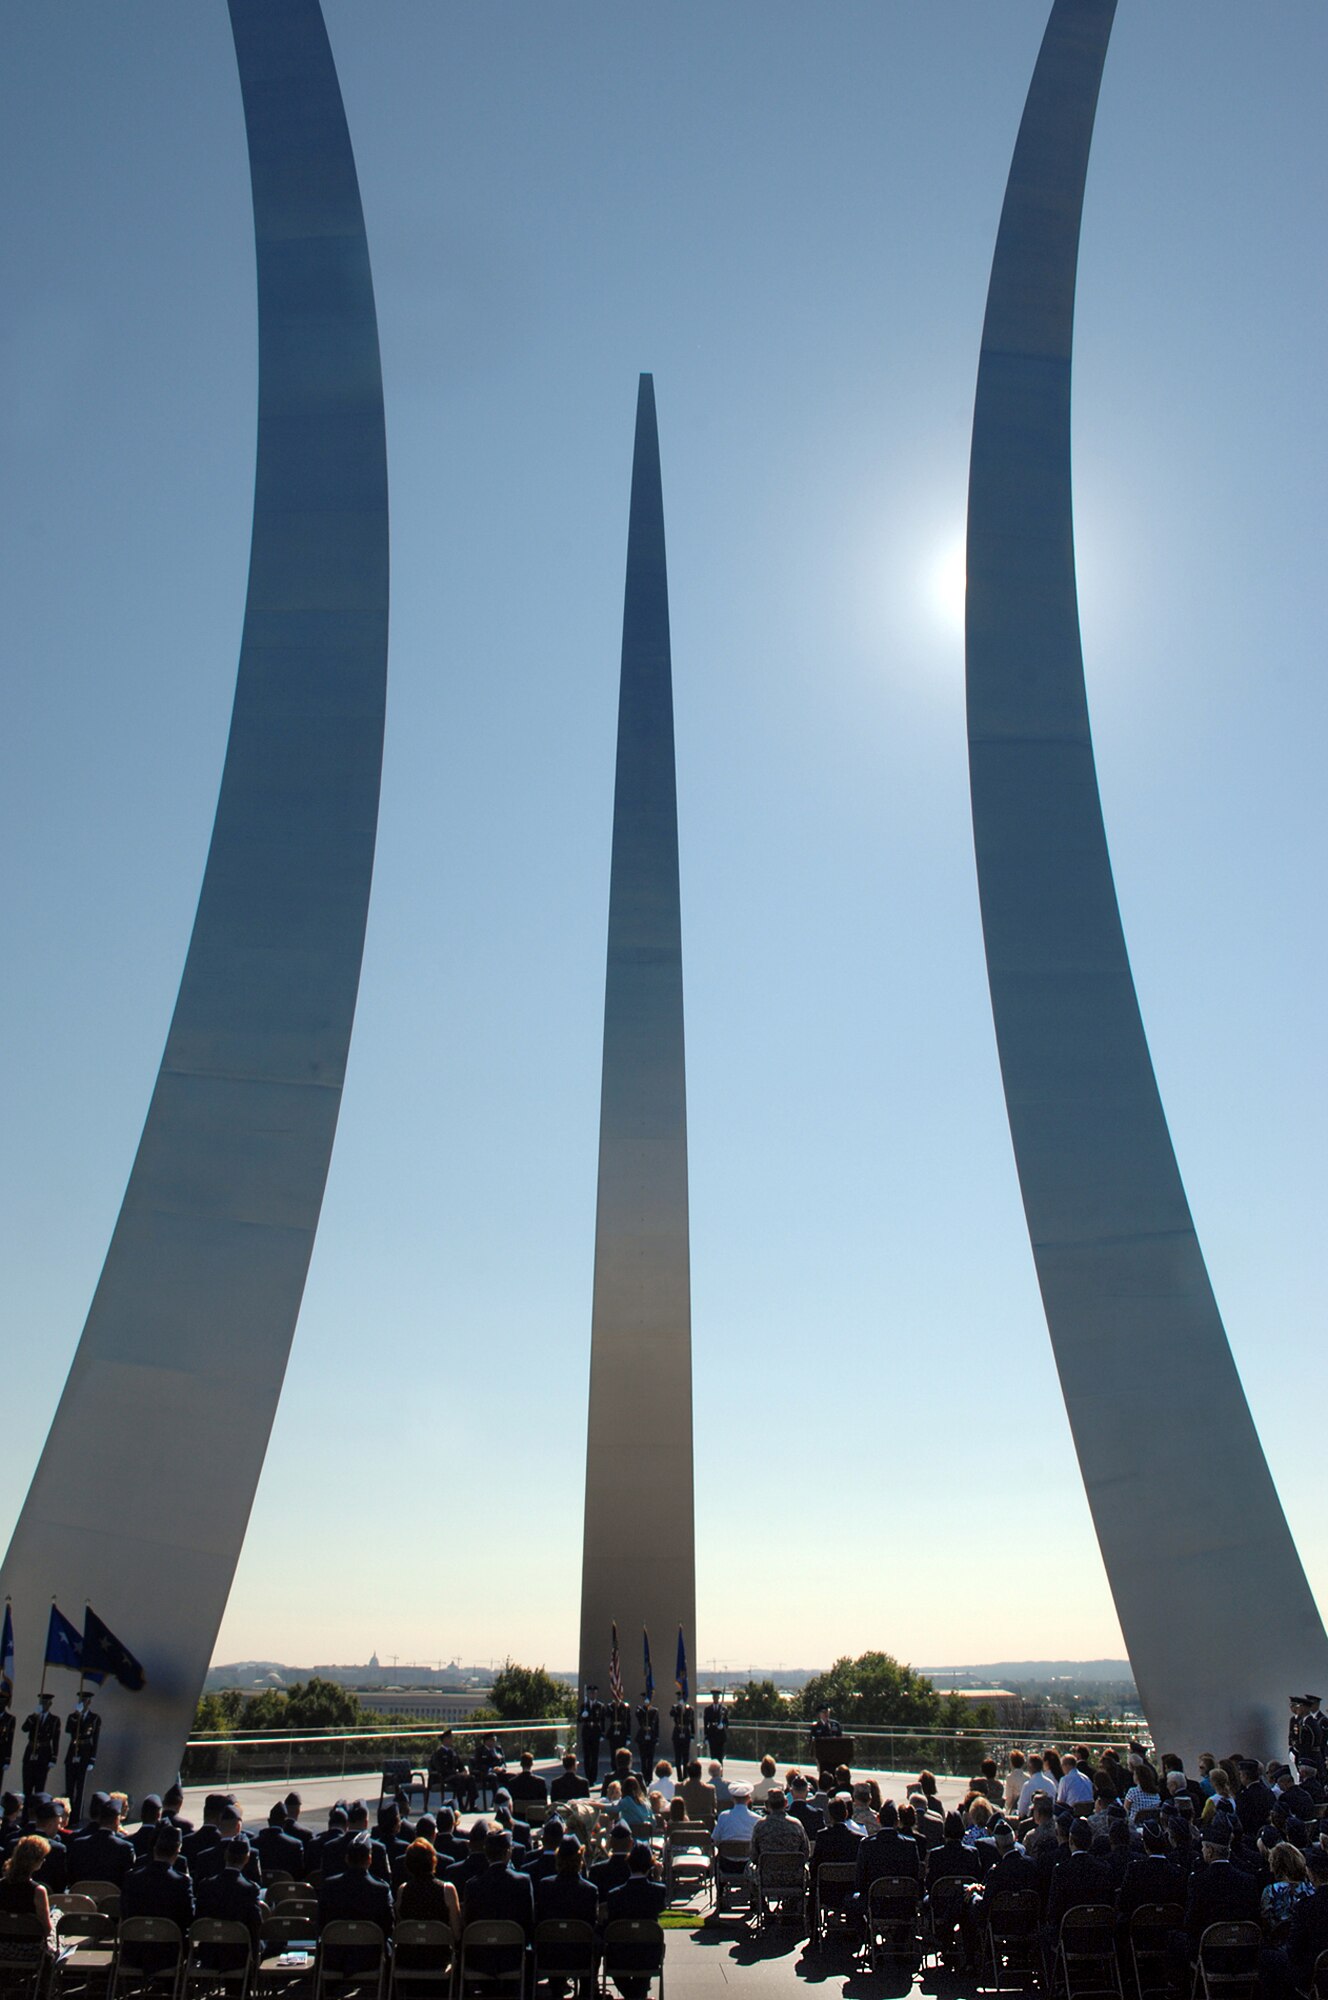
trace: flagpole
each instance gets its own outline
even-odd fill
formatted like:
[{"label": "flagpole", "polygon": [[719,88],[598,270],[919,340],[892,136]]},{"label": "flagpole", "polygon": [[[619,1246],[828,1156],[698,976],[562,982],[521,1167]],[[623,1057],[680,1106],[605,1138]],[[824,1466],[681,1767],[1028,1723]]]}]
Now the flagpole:
[{"label": "flagpole", "polygon": [[90,1600],[85,1599],[84,1644],[80,1649],[79,1683],[78,1696],[79,1701],[83,1699],[85,1691],[84,1683],[85,1679],[83,1663],[83,1653],[86,1642],[87,1628],[87,1613],[90,1609]]},{"label": "flagpole", "polygon": [[[47,1692],[46,1681],[48,1666],[46,1655],[49,1651],[49,1619],[48,1622],[48,1639],[44,1647],[44,1652],[41,1681],[39,1692],[39,1698]],[[56,1599],[53,1594],[51,1601],[53,1607],[56,1603]]]}]

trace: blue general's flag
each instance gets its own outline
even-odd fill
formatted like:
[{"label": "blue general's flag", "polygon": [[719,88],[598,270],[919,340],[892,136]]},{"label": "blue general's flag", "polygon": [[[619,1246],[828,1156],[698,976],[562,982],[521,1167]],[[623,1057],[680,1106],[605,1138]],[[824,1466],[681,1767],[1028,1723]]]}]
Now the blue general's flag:
[{"label": "blue general's flag", "polygon": [[643,1626],[643,1646],[645,1694],[647,1703],[652,1702],[654,1693],[654,1684],[648,1631]]},{"label": "blue general's flag", "polygon": [[680,1624],[678,1631],[676,1662],[676,1684],[681,1699],[685,1704],[689,1699],[689,1685],[687,1659],[683,1629]]},{"label": "blue general's flag", "polygon": [[2,1631],[0,1635],[0,1690],[12,1700],[14,1677],[14,1638],[11,1605],[7,1598],[5,1606]]},{"label": "blue general's flag", "polygon": [[129,1691],[139,1691],[145,1686],[145,1675],[141,1664],[87,1605],[82,1640],[82,1664],[85,1677],[99,1681],[109,1674]]},{"label": "blue general's flag", "polygon": [[[76,1672],[83,1672],[82,1637],[78,1630],[59,1610],[54,1601],[51,1607],[44,1661],[45,1666],[57,1666]],[[100,1680],[100,1674],[91,1677]]]}]

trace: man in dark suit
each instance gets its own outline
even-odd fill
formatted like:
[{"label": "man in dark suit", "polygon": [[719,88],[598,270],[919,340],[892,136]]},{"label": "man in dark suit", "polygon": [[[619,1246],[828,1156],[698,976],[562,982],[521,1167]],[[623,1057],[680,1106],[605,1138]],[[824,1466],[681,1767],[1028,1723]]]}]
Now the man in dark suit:
[{"label": "man in dark suit", "polygon": [[569,1751],[564,1756],[562,1774],[552,1782],[549,1794],[555,1803],[590,1797],[590,1784],[578,1771],[578,1761],[574,1752]]},{"label": "man in dark suit", "polygon": [[371,1872],[373,1843],[367,1829],[360,1829],[350,1836],[343,1853],[344,1870],[322,1881],[319,1896],[319,1931],[336,1919],[375,1923],[387,1938],[392,1934],[394,1919],[392,1892],[387,1881]]},{"label": "man in dark suit", "polygon": [[447,1871],[447,1877],[457,1889],[458,1895],[464,1903],[464,1892],[470,1881],[487,1869],[486,1845],[491,1826],[488,1820],[481,1818],[475,1821],[470,1830],[465,1855]]},{"label": "man in dark suit", "polygon": [[511,1868],[512,1843],[508,1831],[500,1828],[490,1832],[485,1841],[486,1869],[466,1884],[463,1901],[465,1924],[480,1921],[509,1921],[521,1924],[528,1940],[534,1934],[534,1897],[530,1877]]},{"label": "man in dark suit", "polygon": [[667,1892],[662,1883],[653,1879],[654,1859],[650,1848],[644,1841],[633,1844],[629,1858],[629,1872],[627,1881],[611,1890],[606,1900],[606,1924],[623,1919],[639,1919],[657,1921],[667,1902]]},{"label": "man in dark suit", "polygon": [[286,1832],[300,1841],[304,1852],[300,1874],[308,1864],[308,1856],[317,1837],[315,1830],[301,1822],[302,1800],[299,1794],[292,1792],[287,1794],[283,1802],[285,1811],[284,1826]]},{"label": "man in dark suit", "polygon": [[825,1813],[809,1800],[810,1787],[807,1779],[800,1774],[791,1779],[789,1813],[801,1822],[808,1836],[809,1843],[815,1840],[816,1835],[826,1824]]},{"label": "man in dark suit", "polygon": [[174,1825],[167,1823],[158,1827],[151,1856],[130,1870],[121,1884],[121,1918],[142,1917],[160,1918],[175,1923],[185,1937],[195,1916],[195,1892],[188,1873],[180,1864],[181,1835]]},{"label": "man in dark suit", "polygon": [[1251,1840],[1256,1840],[1260,1829],[1266,1824],[1274,1802],[1274,1795],[1262,1776],[1261,1766],[1254,1759],[1242,1759],[1238,1767],[1240,1786],[1235,1798],[1236,1816],[1245,1835]]},{"label": "man in dark suit", "polygon": [[1060,1925],[1067,1910],[1086,1905],[1114,1907],[1114,1886],[1109,1869],[1092,1855],[1093,1834],[1084,1820],[1075,1820],[1069,1830],[1068,1851],[1059,1856],[1053,1869],[1048,1891],[1047,1910],[1048,1952],[1053,1953],[1059,1940]]},{"label": "man in dark suit", "polygon": [[518,1772],[509,1779],[508,1789],[515,1807],[530,1803],[548,1803],[549,1789],[546,1780],[533,1772],[533,1753],[527,1749],[521,1753]]},{"label": "man in dark suit", "polygon": [[49,1794],[40,1794],[31,1804],[33,1825],[38,1835],[48,1842],[48,1852],[34,1878],[42,1884],[51,1896],[67,1891],[70,1883],[68,1849],[64,1840],[60,1814]]},{"label": "man in dark suit", "polygon": [[191,1870],[196,1887],[213,1876],[221,1873],[228,1864],[226,1857],[229,1846],[237,1840],[243,1844],[245,1851],[243,1872],[261,1890],[262,1868],[257,1851],[243,1832],[243,1814],[233,1802],[221,1806],[217,1821],[217,1839],[191,1860]]},{"label": "man in dark suit", "polygon": [[1146,1826],[1142,1829],[1143,1855],[1132,1855],[1125,1870],[1118,1897],[1118,1908],[1123,1919],[1127,1922],[1136,1909],[1151,1904],[1184,1904],[1186,1880],[1180,1867],[1171,1857],[1170,1838],[1159,1829]]},{"label": "man in dark suit", "polygon": [[[828,1824],[817,1833],[813,1842],[810,1864],[811,1893],[814,1919],[821,1893],[818,1878],[820,1868],[825,1865],[856,1865],[861,1836],[849,1828],[850,1805],[848,1799],[835,1795],[828,1802]],[[841,1908],[853,1892],[852,1885],[835,1883],[826,1886],[827,1907]]]},{"label": "man in dark suit", "polygon": [[163,1815],[179,1828],[183,1842],[195,1831],[194,1823],[182,1815],[184,1795],[179,1783],[173,1783],[162,1796]]},{"label": "man in dark suit", "polygon": [[305,1863],[305,1848],[303,1842],[288,1830],[286,1806],[282,1803],[272,1806],[267,1824],[257,1832],[254,1841],[264,1881],[269,1883],[278,1872],[297,1880],[301,1879]]},{"label": "man in dark suit", "polygon": [[128,1836],[141,1863],[152,1859],[158,1831],[162,1818],[162,1801],[159,1795],[149,1794],[144,1796],[140,1808],[141,1818],[140,1825]]},{"label": "man in dark suit", "polygon": [[106,1881],[118,1887],[138,1861],[134,1848],[121,1832],[119,1808],[106,1793],[96,1792],[90,1801],[88,1826],[71,1842],[69,1865],[75,1882],[87,1880]]},{"label": "man in dark suit", "polygon": [[1211,1826],[1205,1830],[1202,1865],[1196,1869],[1191,1879],[1186,1907],[1185,1928],[1192,1957],[1196,1954],[1204,1930],[1213,1923],[1251,1921],[1258,1923],[1260,1919],[1259,1886],[1253,1877],[1236,1868],[1230,1859],[1230,1844],[1223,1830]]},{"label": "man in dark suit", "polygon": [[598,1903],[605,1903],[610,1893],[628,1880],[630,1873],[630,1857],[633,1845],[633,1834],[629,1827],[621,1823],[615,1823],[610,1834],[608,1859],[592,1866],[588,1877],[595,1889]]},{"label": "man in dark suit", "polygon": [[534,1883],[536,1924],[553,1920],[586,1922],[593,1925],[597,1918],[599,1898],[593,1884],[580,1872],[581,1844],[573,1835],[565,1835],[561,1842],[555,1872]]},{"label": "man in dark suit", "polygon": [[535,1884],[556,1871],[558,1853],[565,1831],[563,1822],[555,1816],[550,1816],[540,1829],[538,1849],[528,1854],[521,1866]]},{"label": "man in dark suit", "polygon": [[431,1837],[440,1861],[445,1870],[446,1866],[464,1859],[469,1851],[469,1843],[465,1836],[459,1833],[456,1826],[456,1815],[452,1808],[442,1806],[436,1815],[434,1832]]},{"label": "man in dark suit", "polygon": [[226,1805],[232,1802],[223,1794],[208,1794],[204,1800],[202,1822],[198,1829],[183,1837],[183,1854],[191,1873],[197,1873],[200,1857],[209,1849],[219,1842],[218,1816]]}]

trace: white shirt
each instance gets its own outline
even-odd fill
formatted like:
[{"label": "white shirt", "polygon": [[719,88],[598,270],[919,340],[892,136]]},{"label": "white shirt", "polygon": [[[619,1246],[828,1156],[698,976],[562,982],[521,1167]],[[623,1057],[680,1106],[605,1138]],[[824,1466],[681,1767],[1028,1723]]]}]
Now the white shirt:
[{"label": "white shirt", "polygon": [[1031,1809],[1032,1797],[1039,1791],[1045,1793],[1054,1803],[1056,1798],[1057,1782],[1050,1774],[1039,1769],[1027,1778],[1020,1792],[1018,1810],[1021,1818],[1027,1817]]},{"label": "white shirt", "polygon": [[744,1802],[739,1801],[732,1804],[718,1816],[713,1832],[713,1838],[716,1844],[723,1840],[750,1841],[753,1829],[759,1822],[757,1817]]},{"label": "white shirt", "polygon": [[671,1801],[675,1794],[676,1786],[674,1778],[670,1776],[656,1775],[649,1780],[648,1790],[658,1791],[666,1802]]},{"label": "white shirt", "polygon": [[1057,1788],[1057,1802],[1072,1806],[1092,1800],[1094,1794],[1092,1780],[1080,1768],[1072,1767],[1066,1770]]}]

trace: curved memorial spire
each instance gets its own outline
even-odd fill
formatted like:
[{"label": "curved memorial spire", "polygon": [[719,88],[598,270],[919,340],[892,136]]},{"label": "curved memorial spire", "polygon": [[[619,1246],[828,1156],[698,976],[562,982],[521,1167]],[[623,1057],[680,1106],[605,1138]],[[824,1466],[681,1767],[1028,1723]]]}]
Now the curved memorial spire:
[{"label": "curved memorial spire", "polygon": [[695,1586],[688,1192],[680,900],[670,636],[661,477],[653,379],[643,374],[639,384],[630,506],[620,683],[607,957],[579,1663],[581,1682],[595,1682],[606,1699],[612,1622],[618,1622],[627,1699],[638,1699],[642,1627],[648,1630],[662,1690],[667,1690],[680,1624],[693,1662]]},{"label": "curved memorial spire", "polygon": [[[1328,1685],[1328,1643],[1261,1450],[1197,1241],[1153,1073],[1120,922],[1096,782],[1078,628],[1071,504],[1070,405],[1072,323],[1080,217],[1089,146],[1115,0],[1055,0],[1017,139],[994,256],[977,384],[968,515],[968,719],[972,808],[988,974],[1011,1133],[1046,1316],[1099,1543],[1146,1714],[1160,1748],[1262,1751],[1284,1747],[1288,1693]],[[1182,1444],[1203,1437],[1223,1440],[1217,1477],[1203,1476]]]},{"label": "curved memorial spire", "polygon": [[145,1665],[143,1693],[107,1692],[100,1764],[108,1779],[138,1794],[174,1776],[230,1588],[278,1400],[309,1263],[336,1126],[361,964],[377,823],[387,656],[388,538],[384,418],[374,300],[356,173],[335,70],[317,0],[229,0],[247,127],[257,250],[259,325],[258,453],[249,582],[233,715],[210,851],[175,1013],[127,1191],[70,1375],[0,1575],[0,1593],[13,1593],[20,1702],[36,1692],[51,1594],[77,1623],[86,1598]]}]

